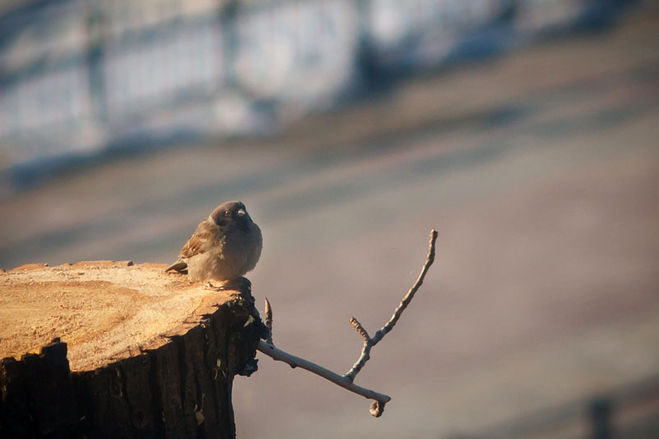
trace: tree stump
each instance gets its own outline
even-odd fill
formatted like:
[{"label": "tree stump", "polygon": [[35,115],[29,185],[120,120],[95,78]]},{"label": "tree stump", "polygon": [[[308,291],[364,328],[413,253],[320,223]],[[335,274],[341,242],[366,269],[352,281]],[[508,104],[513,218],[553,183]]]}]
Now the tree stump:
[{"label": "tree stump", "polygon": [[256,369],[255,351],[264,329],[249,292],[211,290],[198,283],[190,283],[184,275],[163,273],[164,265],[146,264],[134,265],[130,262],[94,261],[51,267],[33,264],[0,273],[0,359],[0,438],[41,437],[132,438],[136,437],[207,438],[235,438],[231,393],[233,377],[237,374],[248,375]]}]

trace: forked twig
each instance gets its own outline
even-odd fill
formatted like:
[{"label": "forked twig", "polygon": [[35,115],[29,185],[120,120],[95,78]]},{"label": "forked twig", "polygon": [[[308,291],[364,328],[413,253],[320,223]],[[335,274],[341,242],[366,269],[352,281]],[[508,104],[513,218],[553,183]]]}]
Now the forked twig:
[{"label": "forked twig", "polygon": [[272,313],[271,306],[266,298],[265,303],[265,325],[270,329],[270,335],[267,340],[261,340],[257,349],[275,360],[285,362],[294,368],[300,367],[318,375],[348,390],[373,400],[370,411],[373,416],[378,417],[382,414],[386,403],[392,400],[390,396],[354,384],[354,379],[369,359],[371,350],[387,333],[391,331],[423,282],[427,271],[434,261],[437,231],[433,228],[430,233],[429,248],[425,262],[419,275],[415,282],[405,295],[387,323],[370,338],[366,330],[356,318],[351,317],[350,323],[362,338],[364,342],[360,357],[346,374],[341,375],[305,359],[290,354],[274,346],[272,339]]},{"label": "forked twig", "polygon": [[429,249],[425,262],[419,275],[415,282],[405,295],[389,320],[381,329],[377,331],[373,337],[369,337],[368,334],[361,324],[355,317],[351,317],[350,323],[363,338],[364,344],[360,356],[349,371],[344,375],[352,381],[361,370],[370,357],[370,351],[385,335],[391,331],[423,282],[427,271],[434,261],[435,251],[435,244],[437,236],[437,231],[433,228],[430,235]]}]

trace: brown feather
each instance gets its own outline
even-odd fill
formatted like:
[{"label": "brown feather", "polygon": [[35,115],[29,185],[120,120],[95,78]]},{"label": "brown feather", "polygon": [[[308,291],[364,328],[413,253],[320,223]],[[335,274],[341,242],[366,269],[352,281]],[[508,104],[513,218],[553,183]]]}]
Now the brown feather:
[{"label": "brown feather", "polygon": [[217,226],[212,225],[207,221],[203,221],[198,226],[195,231],[182,248],[179,255],[179,259],[192,257],[196,255],[204,253],[206,251],[207,245],[214,235],[212,228]]},{"label": "brown feather", "polygon": [[181,249],[177,261],[168,267],[164,272],[175,271],[182,274],[188,274],[188,265],[186,260],[191,257],[204,253],[207,247],[207,243],[212,239],[212,226],[209,222],[205,220],[198,225],[194,232]]}]

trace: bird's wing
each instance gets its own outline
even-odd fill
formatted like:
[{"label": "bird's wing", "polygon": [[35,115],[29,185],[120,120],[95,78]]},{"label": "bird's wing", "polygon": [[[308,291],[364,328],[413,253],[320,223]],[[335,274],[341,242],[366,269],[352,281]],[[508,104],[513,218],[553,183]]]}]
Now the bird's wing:
[{"label": "bird's wing", "polygon": [[214,235],[212,227],[207,221],[203,221],[198,226],[195,231],[182,248],[179,254],[179,259],[187,259],[197,255],[202,254],[213,244],[212,242]]},{"label": "bird's wing", "polygon": [[177,261],[167,268],[165,271],[177,271],[175,272],[186,274],[188,268],[187,259],[200,254],[203,254],[212,243],[213,232],[212,227],[207,221],[203,221],[198,226],[195,231],[182,248],[179,254]]}]

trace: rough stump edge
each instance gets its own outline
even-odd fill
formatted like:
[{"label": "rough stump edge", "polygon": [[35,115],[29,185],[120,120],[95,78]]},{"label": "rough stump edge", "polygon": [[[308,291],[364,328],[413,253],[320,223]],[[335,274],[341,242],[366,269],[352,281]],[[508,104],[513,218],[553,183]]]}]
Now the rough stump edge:
[{"label": "rough stump edge", "polygon": [[232,438],[236,436],[231,396],[233,378],[236,374],[248,376],[257,369],[255,356],[258,343],[265,330],[250,293],[244,291],[233,295],[224,303],[204,307],[212,312],[202,314],[199,322],[181,334],[171,336],[165,345],[109,364],[91,371],[71,372],[67,358],[67,344],[57,338],[42,348],[39,354],[25,354],[18,360],[10,356],[0,361],[0,437],[126,437],[177,437]]}]

